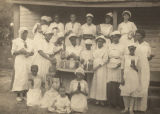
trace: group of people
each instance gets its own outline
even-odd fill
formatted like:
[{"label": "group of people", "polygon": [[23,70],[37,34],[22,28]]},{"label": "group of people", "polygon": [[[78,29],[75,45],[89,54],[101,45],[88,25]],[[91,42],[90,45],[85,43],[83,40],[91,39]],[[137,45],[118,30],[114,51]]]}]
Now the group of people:
[{"label": "group of people", "polygon": [[[48,111],[62,113],[79,112],[83,112],[87,111],[87,99],[94,99],[95,104],[104,106],[107,100],[107,104],[114,107],[121,107],[124,103],[124,107],[123,113],[130,111],[130,114],[134,114],[134,111],[146,111],[147,105],[148,90],[150,79],[150,74],[149,61],[155,56],[151,54],[151,46],[144,40],[145,36],[145,31],[137,29],[136,25],[132,22],[128,20],[131,18],[131,12],[127,10],[122,12],[123,21],[119,25],[116,31],[113,30],[112,21],[113,16],[111,12],[106,14],[104,23],[96,26],[92,22],[94,18],[93,14],[89,13],[86,16],[86,23],[82,25],[76,21],[76,14],[70,14],[70,22],[65,25],[59,21],[59,15],[55,15],[52,23],[52,18],[47,16],[42,16],[40,22],[36,23],[33,29],[34,39],[32,40],[27,38],[28,30],[26,27],[21,27],[19,31],[19,38],[13,40],[11,53],[15,56],[15,61],[14,65],[15,73],[12,91],[17,92],[17,101],[21,101],[27,97],[27,106],[39,106],[42,108],[48,108]],[[66,94],[65,88],[56,73],[56,70],[60,65],[63,59],[79,61],[80,63],[75,71],[75,78],[69,84],[69,98]],[[86,64],[88,68],[90,63],[93,65],[93,69],[94,74],[92,79],[84,81]]]}]

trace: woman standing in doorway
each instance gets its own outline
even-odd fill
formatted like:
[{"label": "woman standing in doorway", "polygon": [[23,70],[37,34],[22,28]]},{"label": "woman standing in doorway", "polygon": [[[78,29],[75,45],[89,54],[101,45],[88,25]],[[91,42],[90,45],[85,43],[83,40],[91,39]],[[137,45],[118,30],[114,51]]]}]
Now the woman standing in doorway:
[{"label": "woman standing in doorway", "polygon": [[135,52],[138,57],[139,55],[140,67],[140,74],[139,74],[141,82],[142,89],[141,94],[142,94],[142,98],[140,98],[136,100],[134,110],[141,111],[146,111],[147,109],[147,105],[148,91],[150,80],[150,72],[149,61],[155,56],[151,54],[151,48],[149,44],[145,41],[144,42],[145,35],[145,31],[141,30],[137,30],[135,36],[135,40],[138,42],[136,52]]},{"label": "woman standing in doorway", "polygon": [[125,11],[123,11],[122,15],[124,20],[122,20],[124,21],[120,23],[118,27],[118,31],[120,31],[121,35],[122,35],[120,39],[120,44],[125,45],[123,46],[128,47],[129,44],[134,43],[134,41],[133,37],[137,29],[136,25],[132,22],[128,20],[131,18],[131,12],[127,10]]}]

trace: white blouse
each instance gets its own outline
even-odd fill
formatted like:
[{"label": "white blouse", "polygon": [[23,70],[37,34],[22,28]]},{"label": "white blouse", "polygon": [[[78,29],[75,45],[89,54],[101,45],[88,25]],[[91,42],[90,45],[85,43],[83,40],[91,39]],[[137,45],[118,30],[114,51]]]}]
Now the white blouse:
[{"label": "white blouse", "polygon": [[96,26],[93,24],[89,25],[86,23],[87,24],[83,24],[81,28],[81,35],[85,34],[89,34],[96,35]]},{"label": "white blouse", "polygon": [[81,24],[77,22],[74,23],[68,22],[65,27],[65,33],[66,33],[71,30],[71,31],[77,35],[80,35],[80,32]]}]

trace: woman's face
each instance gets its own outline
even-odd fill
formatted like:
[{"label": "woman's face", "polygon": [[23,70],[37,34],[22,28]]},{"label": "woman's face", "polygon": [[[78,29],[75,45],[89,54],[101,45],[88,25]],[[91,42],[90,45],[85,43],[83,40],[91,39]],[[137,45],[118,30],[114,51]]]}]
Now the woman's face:
[{"label": "woman's face", "polygon": [[61,97],[64,97],[66,95],[65,88],[60,88],[59,91],[59,95],[60,93]]},{"label": "woman's face", "polygon": [[104,43],[103,39],[98,39],[97,44],[99,48],[103,47],[103,43]]},{"label": "woman's face", "polygon": [[24,40],[26,40],[28,35],[28,31],[24,31],[21,35],[21,38]]},{"label": "woman's face", "polygon": [[143,40],[142,35],[141,34],[136,32],[135,35],[135,39],[134,37],[135,42],[138,41],[138,42]]},{"label": "woman's face", "polygon": [[32,68],[31,71],[33,76],[36,76],[38,71],[38,69],[36,68]]},{"label": "woman's face", "polygon": [[93,21],[92,17],[87,17],[86,21],[88,25],[89,23],[89,25],[92,24],[92,19]]},{"label": "woman's face", "polygon": [[57,14],[54,18],[54,20],[57,24],[59,21],[59,16]]},{"label": "woman's face", "polygon": [[125,13],[123,16],[124,20],[124,21],[128,21],[130,17],[129,15]]},{"label": "woman's face", "polygon": [[135,53],[135,49],[129,49],[130,53],[130,55],[134,55]]},{"label": "woman's face", "polygon": [[119,37],[115,36],[113,36],[112,39],[112,43],[116,43],[115,44],[119,43]]},{"label": "woman's face", "polygon": [[76,46],[77,40],[76,42],[76,38],[72,38],[70,41],[72,45],[72,46]]},{"label": "woman's face", "polygon": [[105,21],[105,23],[109,24],[111,22],[111,18],[108,16],[106,16]]},{"label": "woman's face", "polygon": [[75,22],[76,20],[76,15],[72,14],[70,17],[71,22]]},{"label": "woman's face", "polygon": [[91,50],[91,46],[93,45],[90,44],[86,44],[86,48],[87,50]]}]

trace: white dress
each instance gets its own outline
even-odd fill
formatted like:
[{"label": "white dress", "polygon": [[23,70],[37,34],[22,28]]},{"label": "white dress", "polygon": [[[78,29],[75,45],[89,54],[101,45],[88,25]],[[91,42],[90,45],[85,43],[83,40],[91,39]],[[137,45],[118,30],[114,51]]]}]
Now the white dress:
[{"label": "white dress", "polygon": [[124,49],[122,45],[120,44],[113,44],[113,43],[109,45],[108,50],[108,55],[110,59],[108,64],[107,65],[107,77],[108,75],[107,79],[107,83],[112,82],[116,82],[120,83],[121,81],[121,70],[122,68],[120,67],[116,69],[114,68],[117,67],[117,66],[120,62],[122,67],[123,55],[124,57]]},{"label": "white dress", "polygon": [[[81,24],[77,22],[74,23],[68,22],[65,27],[65,33],[70,32],[68,31],[72,31],[72,33],[76,34],[78,37],[80,34],[80,32]],[[71,44],[68,36],[65,41],[65,45],[68,46],[72,45]]]},{"label": "white dress", "polygon": [[52,88],[50,90],[46,91],[42,99],[41,98],[40,107],[43,108],[47,108],[52,106],[55,101],[55,99],[59,94],[57,91]]},{"label": "white dress", "polygon": [[61,97],[59,94],[56,98],[56,99],[53,105],[54,107],[55,105],[56,109],[52,107],[49,107],[48,110],[53,112],[62,113],[67,114],[65,113],[70,113],[71,112],[70,101],[68,97],[69,96]]},{"label": "white dress", "polygon": [[139,61],[137,56],[135,56],[125,55],[124,60],[124,78],[125,84],[120,86],[121,91],[121,95],[124,96],[140,97],[139,94],[141,86],[140,88],[140,82],[138,74],[138,72],[134,70],[134,69],[130,67],[132,59],[133,61],[134,59],[136,67],[138,68],[138,61]]},{"label": "white dress", "polygon": [[41,56],[38,52],[40,50],[41,50],[49,56],[49,54],[53,54],[53,48],[54,48],[53,44],[52,44],[48,42],[43,38],[43,39],[38,41],[34,48],[35,52],[32,64],[37,65],[38,65],[38,74],[41,78],[42,76],[42,78],[45,83],[46,79],[46,75],[48,72],[48,70],[51,65],[50,61]]},{"label": "white dress", "polygon": [[[15,58],[14,66],[15,72],[14,80],[13,84],[12,91],[18,91],[27,90],[28,88],[28,84],[27,86],[28,81],[28,77],[29,69],[32,59],[32,57],[28,57],[28,58],[23,55],[17,55]],[[33,51],[32,44],[32,40],[31,40],[27,38],[27,40],[25,41],[20,38],[17,38],[13,40],[12,43],[12,48],[11,50],[12,54],[16,51],[18,51],[22,49],[24,49],[28,52],[32,52]],[[26,48],[25,46],[25,42],[27,46]]]},{"label": "white dress", "polygon": [[[96,36],[96,25],[93,24],[89,25],[86,23],[82,25],[81,28],[81,35],[88,34],[95,36]],[[85,45],[85,42],[82,38],[81,43],[81,45],[84,49]],[[94,40],[92,42],[92,47],[95,48],[96,44]]]},{"label": "white dress", "polygon": [[106,64],[108,60],[108,55],[107,51],[105,47],[103,47],[100,49],[97,48],[93,53],[94,60],[93,64],[94,68],[98,66],[98,65],[102,65],[98,70],[94,72],[94,76],[92,82],[91,88],[90,97],[91,98],[98,100],[107,100],[106,93],[106,87],[107,73]]},{"label": "white dress", "polygon": [[142,43],[137,45],[136,51],[136,55],[139,57],[140,61],[140,73],[139,75],[141,80],[142,92],[141,90],[142,94],[142,99],[137,99],[137,101],[135,103],[135,108],[133,109],[140,111],[146,111],[147,109],[147,103],[148,91],[150,80],[150,68],[149,64],[148,57],[150,57],[151,53],[151,49],[150,45],[146,42],[145,41]]},{"label": "white dress", "polygon": [[[113,30],[113,26],[110,24],[100,24],[100,33],[105,36],[110,36],[110,35]],[[111,44],[111,43],[110,39],[106,39],[106,47],[109,47],[107,46]]]},{"label": "white dress", "polygon": [[119,24],[118,29],[120,32],[122,36],[121,36],[120,40],[120,44],[124,45],[126,47],[131,44],[134,43],[134,39],[132,37],[131,41],[129,38],[128,40],[128,36],[129,36],[131,32],[135,33],[137,29],[136,25],[132,22],[128,21],[129,22],[124,23],[126,22],[123,22]]},{"label": "white dress", "polygon": [[[71,99],[71,108],[73,111],[80,112],[86,112],[88,108],[87,103],[87,96],[86,96],[81,93],[77,94],[74,94]],[[72,82],[71,80],[70,88],[70,92],[72,92],[76,91],[78,87],[78,83],[80,83],[81,91],[86,92],[84,93],[88,93],[88,85],[86,81],[82,80],[81,81],[73,80]]]},{"label": "white dress", "polygon": [[75,46],[75,47],[71,45],[71,46],[66,47],[66,51],[67,55],[69,55],[73,53],[77,56],[80,56],[80,52],[82,51],[82,47],[80,46]]},{"label": "white dress", "polygon": [[29,89],[29,91],[27,93],[27,106],[39,106],[40,105],[40,101],[42,97],[41,88],[41,78],[37,77],[35,77],[34,79],[33,77],[34,84],[33,89]]}]

